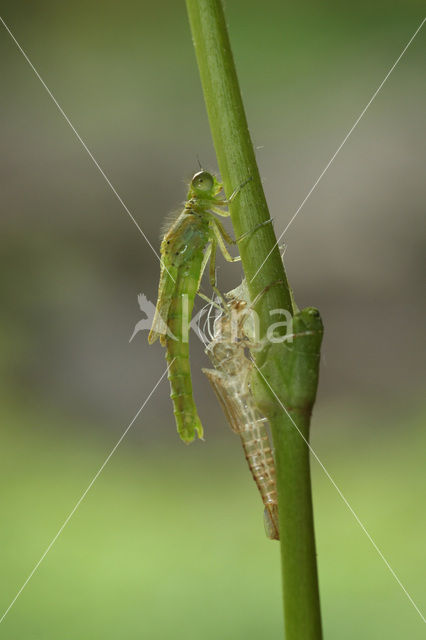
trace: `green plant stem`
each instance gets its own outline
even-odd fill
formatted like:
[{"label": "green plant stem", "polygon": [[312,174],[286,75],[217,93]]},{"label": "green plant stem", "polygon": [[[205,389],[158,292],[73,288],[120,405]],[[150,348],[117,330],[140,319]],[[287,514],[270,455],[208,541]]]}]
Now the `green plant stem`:
[{"label": "green plant stem", "polygon": [[[251,181],[242,189],[230,208],[235,234],[238,238],[270,218],[249,132],[221,4],[218,0],[188,0],[187,5],[205,100],[219,167],[227,195],[251,176]],[[239,250],[252,299],[268,285],[279,280],[283,282],[283,287],[273,287],[266,296],[270,303],[265,307],[292,310],[291,298],[278,247],[273,252],[257,276],[252,280],[260,263],[260,256],[266,257],[276,241],[271,224],[259,229],[248,238],[239,243]],[[269,315],[258,309],[265,326],[270,323]]]},{"label": "green plant stem", "polygon": [[[293,329],[295,336],[292,343],[271,345],[267,358],[261,370],[261,377],[265,377],[271,385],[276,402],[272,406],[267,396],[263,407],[262,393],[254,395],[260,400],[260,407],[270,422],[274,440],[278,480],[280,529],[281,539],[286,638],[293,640],[300,638],[312,640],[321,638],[321,626],[311,490],[309,448],[308,449],[310,418],[317,388],[321,341],[323,332],[322,322],[317,309],[307,308],[296,314],[293,319]],[[273,388],[270,379],[280,380],[280,384]]]},{"label": "green plant stem", "polygon": [[[220,172],[228,195],[250,176],[252,180],[244,187],[230,207],[236,238],[257,229],[238,244],[251,299],[267,288],[257,309],[259,315],[261,336],[271,322],[270,309],[283,309],[293,313],[292,298],[272,225],[256,227],[270,217],[259,174],[242,101],[222,7],[220,0],[187,0],[187,7],[202,85]],[[293,378],[287,387],[289,368],[281,369],[284,360],[283,345],[274,345],[273,349],[263,350],[256,361],[264,374],[267,386],[262,385],[257,395],[262,403],[262,408],[270,421],[276,454],[281,537],[282,571],[284,590],[284,615],[287,640],[318,640],[322,638],[314,536],[308,447],[270,390],[278,394],[279,402],[292,408],[294,420],[307,438],[309,437],[309,415],[314,401],[318,376],[317,356],[322,332],[317,331],[313,346],[314,360],[304,362],[300,351],[297,370],[302,374]],[[256,272],[271,250],[274,249],[258,274]],[[294,369],[294,362],[290,358],[289,367]],[[306,387],[306,395],[298,393]],[[308,385],[303,379],[308,374]]]}]

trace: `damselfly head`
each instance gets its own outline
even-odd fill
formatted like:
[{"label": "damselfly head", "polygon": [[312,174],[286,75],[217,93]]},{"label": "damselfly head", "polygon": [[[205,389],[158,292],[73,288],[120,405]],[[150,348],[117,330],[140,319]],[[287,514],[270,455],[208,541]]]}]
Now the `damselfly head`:
[{"label": "damselfly head", "polygon": [[216,178],[216,177],[205,170],[201,170],[194,174],[190,184],[188,199],[192,197],[211,198],[213,199],[222,189],[222,185]]},{"label": "damselfly head", "polygon": [[204,170],[198,171],[200,172],[195,173],[191,181],[191,188],[196,192],[203,192],[201,193],[209,192],[213,190],[214,182],[214,177],[208,172]]}]

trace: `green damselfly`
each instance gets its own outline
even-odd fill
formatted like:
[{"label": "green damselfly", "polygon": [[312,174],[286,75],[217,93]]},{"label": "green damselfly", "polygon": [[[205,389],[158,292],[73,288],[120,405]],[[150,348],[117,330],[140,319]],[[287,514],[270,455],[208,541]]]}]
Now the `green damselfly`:
[{"label": "green damselfly", "polygon": [[239,256],[232,258],[225,244],[237,244],[214,214],[225,217],[230,215],[226,207],[237,195],[248,179],[236,189],[228,199],[220,196],[224,186],[214,176],[203,169],[193,176],[183,210],[165,234],[161,246],[161,269],[156,310],[148,340],[151,345],[159,338],[161,344],[166,347],[166,358],[169,363],[169,378],[176,422],[178,432],[182,440],[188,444],[197,436],[203,438],[203,428],[193,398],[189,359],[188,328],[193,308],[195,295],[199,292],[202,275],[210,258],[210,282],[216,293],[220,295],[216,286],[215,271],[215,259],[218,245],[226,261],[233,262],[239,260]]}]

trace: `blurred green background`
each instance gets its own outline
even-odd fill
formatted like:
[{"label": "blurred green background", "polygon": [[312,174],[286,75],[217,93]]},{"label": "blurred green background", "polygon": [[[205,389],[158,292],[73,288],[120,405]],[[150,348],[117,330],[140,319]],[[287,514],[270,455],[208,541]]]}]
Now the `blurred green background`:
[{"label": "blurred green background", "polygon": [[[1,116],[0,320],[2,525],[0,529],[1,607],[4,611],[164,370],[164,354],[158,345],[148,348],[144,332],[128,343],[136,322],[143,317],[136,302],[139,291],[156,301],[158,262],[3,27],[0,31],[2,79]],[[418,605],[425,607],[424,406],[421,393],[424,304],[421,300],[422,206],[424,199],[424,69],[425,33],[420,33],[287,233],[286,266],[299,306],[319,306],[326,326],[319,395],[313,418],[313,447]],[[11,640],[105,638],[281,638],[282,624],[278,545],[264,538],[261,506],[237,440],[231,433],[200,370],[207,361],[195,337],[191,343],[195,393],[206,432],[206,442],[184,447],[176,436],[167,380],[162,383],[1,626],[0,636]],[[185,183],[197,168],[197,153],[206,168],[217,170],[183,2],[5,1],[0,13],[157,250],[161,219],[185,198]],[[423,8],[420,2],[264,2],[228,0],[226,10],[244,100],[275,228],[280,233],[421,21]],[[424,638],[422,621],[318,465],[313,461],[315,513],[325,638]],[[239,284],[240,267],[220,263],[219,278],[223,290]]]}]

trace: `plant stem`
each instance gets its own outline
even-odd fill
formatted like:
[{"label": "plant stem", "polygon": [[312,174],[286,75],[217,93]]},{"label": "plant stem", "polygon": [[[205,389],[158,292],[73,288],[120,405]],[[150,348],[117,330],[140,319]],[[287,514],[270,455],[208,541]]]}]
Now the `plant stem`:
[{"label": "plant stem", "polygon": [[[323,330],[318,314],[314,318],[315,329],[308,341],[309,358],[305,358],[305,347],[301,350],[276,345],[261,352],[256,360],[270,389],[261,384],[256,395],[264,412],[270,421],[276,454],[278,499],[279,503],[286,640],[318,640],[322,638],[314,535],[308,446],[276,400],[291,409],[293,418],[307,440],[309,436],[310,411],[314,401],[318,377],[318,354]],[[292,298],[273,229],[271,224],[256,228],[270,217],[259,174],[242,101],[222,7],[220,0],[187,0],[187,7],[202,85],[220,172],[228,195],[250,176],[252,180],[243,188],[230,207],[231,216],[237,239],[249,233],[238,245],[251,299],[266,289],[258,308],[261,337],[271,322],[270,309],[284,309],[293,314]],[[258,274],[258,269],[272,249],[271,254]],[[271,286],[280,281],[282,286]]]},{"label": "plant stem", "polygon": [[[217,0],[187,0],[187,6],[207,110],[219,167],[227,195],[251,176],[251,181],[243,188],[230,207],[233,226],[237,239],[270,217],[258,170],[241,96],[221,3]],[[272,225],[265,225],[239,244],[239,250],[252,299],[268,285],[279,280],[283,282],[283,287],[273,287],[267,294],[268,299],[276,304],[268,308],[282,308],[292,311],[292,302],[278,247],[273,252],[257,276],[251,281],[261,263],[260,256],[264,259],[276,241]],[[266,325],[270,320],[269,314],[263,314],[259,308],[260,314]]]},{"label": "plant stem", "polygon": [[281,540],[286,638],[293,640],[301,638],[312,640],[321,639],[321,623],[312,506],[309,450],[308,446],[310,418],[317,388],[321,341],[323,332],[322,322],[317,309],[307,308],[296,314],[293,319],[293,329],[295,336],[292,344],[272,345],[260,375],[267,380],[278,403],[271,406],[268,397],[263,407],[261,394],[255,396],[260,402],[259,407],[268,418],[274,439],[278,484],[280,532]]}]

